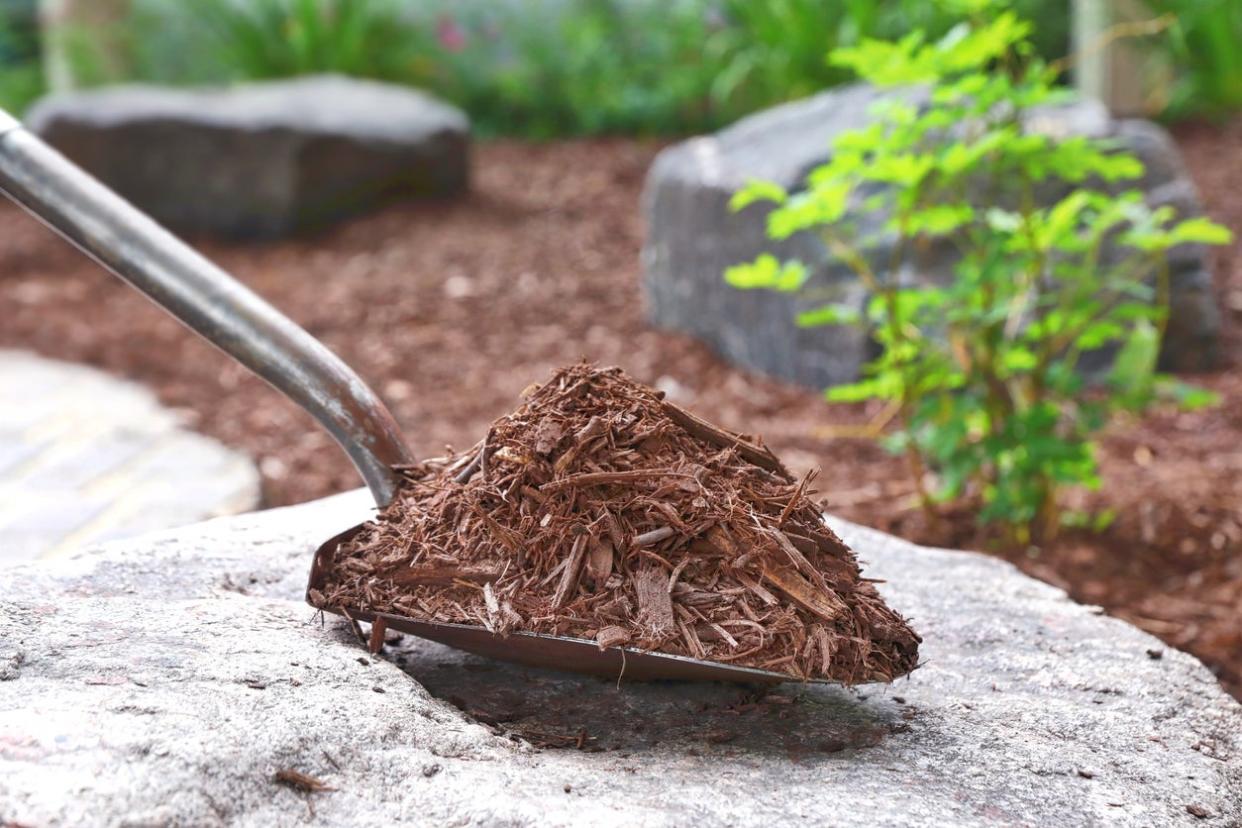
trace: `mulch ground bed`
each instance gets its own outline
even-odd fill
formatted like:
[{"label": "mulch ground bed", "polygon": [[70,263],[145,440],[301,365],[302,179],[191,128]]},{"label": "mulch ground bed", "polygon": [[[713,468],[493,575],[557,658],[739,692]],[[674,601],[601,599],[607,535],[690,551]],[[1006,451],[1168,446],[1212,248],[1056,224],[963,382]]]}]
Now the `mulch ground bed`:
[{"label": "mulch ground bed", "polygon": [[[642,225],[637,207],[643,176],[658,146],[611,139],[535,145],[499,141],[478,147],[474,193],[448,203],[397,206],[311,239],[259,246],[200,245],[207,253],[341,354],[386,397],[420,457],[469,450],[530,383],[545,381],[554,368],[583,359],[623,367],[628,374],[665,392],[667,399],[731,430],[761,435],[798,477],[815,467],[823,468],[815,484],[833,513],[927,544],[984,548],[963,513],[929,523],[914,502],[904,465],[868,441],[839,436],[871,416],[866,407],[827,405],[817,394],[728,367],[693,339],[651,329],[645,322],[638,286]],[[1221,406],[1193,413],[1162,411],[1111,426],[1101,450],[1105,487],[1085,498],[1085,505],[1112,508],[1119,516],[1103,535],[1070,533],[1050,548],[992,552],[1204,659],[1234,693],[1242,696],[1242,371],[1242,252],[1236,245],[1218,253],[1218,289],[1225,320],[1222,369],[1196,379],[1221,394]],[[48,356],[93,364],[153,387],[165,403],[182,411],[189,425],[250,453],[259,463],[269,506],[298,502],[360,485],[347,460],[307,416],[14,209],[0,207],[0,345],[32,349]],[[1212,216],[1242,232],[1242,120],[1225,128],[1189,127],[1178,134]]]}]

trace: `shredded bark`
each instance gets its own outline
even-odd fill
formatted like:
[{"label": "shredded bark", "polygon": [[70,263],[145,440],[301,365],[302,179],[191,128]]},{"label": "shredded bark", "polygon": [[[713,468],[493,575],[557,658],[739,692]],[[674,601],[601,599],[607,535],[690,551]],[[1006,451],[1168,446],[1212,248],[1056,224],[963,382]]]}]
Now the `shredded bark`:
[{"label": "shredded bark", "polygon": [[523,630],[594,640],[602,647],[626,646],[781,672],[795,679],[826,678],[847,684],[891,680],[916,668],[920,639],[903,618],[884,604],[871,581],[861,578],[856,556],[822,520],[822,512],[812,499],[811,475],[798,482],[760,441],[718,428],[664,400],[663,395],[626,377],[621,371],[582,364],[560,369],[547,384],[529,389],[519,410],[495,422],[472,451],[402,469],[406,480],[394,502],[337,552],[314,599],[319,606],[392,613],[422,620],[478,625],[502,635]]},{"label": "shredded bark", "polygon": [[337,790],[317,778],[293,769],[280,769],[273,775],[273,781],[306,793],[312,793],[327,792]]}]

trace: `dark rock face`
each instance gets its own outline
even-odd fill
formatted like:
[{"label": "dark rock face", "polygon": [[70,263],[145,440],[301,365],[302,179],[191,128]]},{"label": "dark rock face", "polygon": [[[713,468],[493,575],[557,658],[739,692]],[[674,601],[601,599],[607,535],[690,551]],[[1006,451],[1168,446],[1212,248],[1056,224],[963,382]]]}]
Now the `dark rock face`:
[{"label": "dark rock face", "polygon": [[[777,244],[765,238],[766,207],[757,204],[735,215],[727,207],[732,194],[751,179],[773,180],[790,190],[800,189],[807,173],[830,158],[832,141],[841,133],[869,123],[871,106],[885,94],[868,85],[854,85],[767,110],[710,136],[692,138],[661,152],[648,175],[643,205],[649,231],[643,253],[644,285],[652,320],[660,326],[693,334],[735,363],[817,388],[854,380],[873,349],[866,333],[851,327],[795,328],[796,312],[831,302],[862,308],[867,294],[849,268],[831,260],[820,239],[807,232]],[[1113,138],[1141,159],[1147,170],[1141,181],[1125,183],[1143,190],[1152,204],[1172,204],[1184,217],[1202,214],[1197,194],[1170,136],[1156,124],[1139,120],[1113,120],[1097,102],[1085,102],[1040,111],[1031,117],[1031,128],[1054,134]],[[1188,244],[1171,252],[1172,313],[1165,345],[1164,364],[1173,369],[1203,368],[1213,364],[1220,314],[1213,298],[1206,249]],[[799,295],[737,290],[723,282],[724,269],[766,251],[807,263],[813,274]],[[948,278],[954,262],[950,249],[932,252],[926,267],[932,277]],[[877,250],[872,265],[884,269],[887,251]],[[1050,202],[1065,195],[1065,188],[1051,189],[1044,195]],[[918,98],[917,91],[897,93]]]},{"label": "dark rock face", "polygon": [[397,197],[453,195],[465,189],[468,180],[469,122],[462,112],[423,93],[401,87],[334,76],[317,76],[294,80],[244,85],[228,89],[187,91],[145,86],[129,86],[50,97],[32,108],[27,124],[58,149],[158,220],[178,230],[210,233],[236,238],[272,238],[316,228]]}]

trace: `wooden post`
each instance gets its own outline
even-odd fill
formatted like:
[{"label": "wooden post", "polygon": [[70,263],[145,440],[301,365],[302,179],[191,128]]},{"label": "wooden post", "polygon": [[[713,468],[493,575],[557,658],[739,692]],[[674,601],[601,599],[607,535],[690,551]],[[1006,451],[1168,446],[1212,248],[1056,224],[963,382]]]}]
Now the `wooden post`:
[{"label": "wooden post", "polygon": [[1159,91],[1168,87],[1170,68],[1158,58],[1141,35],[1155,16],[1140,0],[1073,0],[1074,78],[1076,88],[1082,96],[1101,100],[1113,114],[1121,116],[1149,115],[1161,106]]},{"label": "wooden post", "polygon": [[130,10],[130,0],[40,0],[40,20],[42,31],[45,74],[50,91],[66,91],[87,83],[119,82],[128,76],[129,58],[123,36],[123,26]]}]

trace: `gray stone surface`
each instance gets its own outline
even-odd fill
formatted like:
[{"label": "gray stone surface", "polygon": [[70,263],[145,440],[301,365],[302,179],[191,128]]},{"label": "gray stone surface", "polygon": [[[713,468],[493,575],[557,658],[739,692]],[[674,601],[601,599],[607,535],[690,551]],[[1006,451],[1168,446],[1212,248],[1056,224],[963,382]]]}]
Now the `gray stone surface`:
[{"label": "gray stone surface", "polygon": [[235,237],[273,237],[318,227],[396,197],[450,195],[464,190],[468,177],[469,123],[462,111],[420,92],[402,87],[335,76],[315,76],[293,80],[248,84],[225,89],[185,90],[136,85],[52,96],[35,105],[26,123],[75,161],[162,222],[182,231],[203,231]]},{"label": "gray stone surface", "polygon": [[[774,108],[745,119],[713,135],[691,138],[660,153],[648,174],[643,207],[649,229],[643,252],[644,285],[651,318],[657,325],[693,334],[735,363],[818,388],[852,380],[873,352],[866,333],[851,327],[796,328],[793,323],[797,312],[831,302],[862,308],[867,294],[848,267],[831,261],[821,240],[806,232],[781,243],[770,242],[764,233],[768,208],[757,204],[735,215],[728,208],[729,197],[751,179],[774,180],[792,191],[800,189],[808,171],[828,160],[832,141],[841,132],[867,124],[879,94],[872,86],[853,85]],[[1147,168],[1140,186],[1153,204],[1173,204],[1184,215],[1202,214],[1197,194],[1168,132],[1153,123],[1137,120],[1111,120],[1100,104],[1086,102],[1040,111],[1032,120],[1033,128],[1055,134],[1114,138],[1135,153]],[[1165,351],[1166,366],[1181,369],[1206,368],[1215,362],[1219,314],[1213,295],[1206,251],[1201,245],[1188,245],[1170,252],[1172,310]],[[800,295],[736,290],[723,282],[724,269],[766,251],[802,260],[813,268],[812,278]],[[922,269],[933,278],[949,278],[953,259],[951,249],[934,251]],[[882,249],[874,255],[873,265],[882,272],[889,258]],[[1049,201],[1065,192],[1049,189]]]},{"label": "gray stone surface", "polygon": [[255,509],[260,499],[259,473],[248,458],[204,436],[185,430],[175,413],[161,406],[147,389],[87,367],[45,359],[28,353],[0,350],[0,567],[35,558],[69,554],[86,545]]},{"label": "gray stone surface", "polygon": [[[892,687],[841,688],[783,685],[778,696],[758,703],[736,686],[613,682],[503,665],[407,638],[381,659],[366,657],[339,619],[320,623],[300,598],[314,545],[369,513],[364,492],[125,541],[77,557],[0,571],[0,820],[37,825],[507,825],[511,826],[1034,825],[1199,825],[1186,807],[1204,808],[1211,826],[1242,822],[1242,711],[1196,660],[983,556],[918,548],[868,530],[833,521],[867,561],[891,604],[913,617],[926,639],[924,666]],[[311,774],[335,789],[309,796],[271,782],[282,768]]]}]

